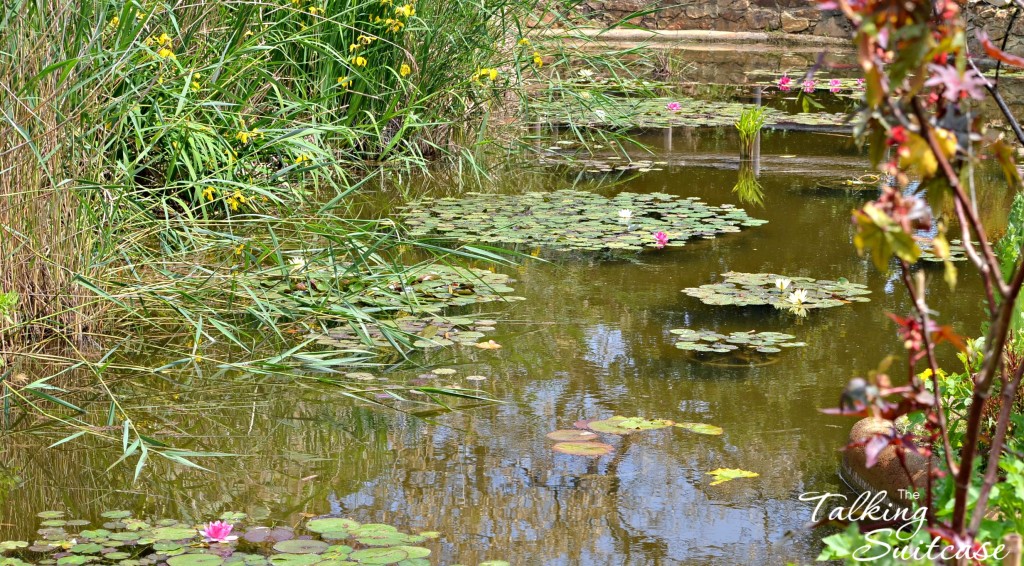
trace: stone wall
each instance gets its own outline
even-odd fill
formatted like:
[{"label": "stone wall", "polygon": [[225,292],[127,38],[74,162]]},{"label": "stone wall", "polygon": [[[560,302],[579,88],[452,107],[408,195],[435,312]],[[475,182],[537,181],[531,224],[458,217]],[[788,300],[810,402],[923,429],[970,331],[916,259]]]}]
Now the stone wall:
[{"label": "stone wall", "polygon": [[[566,14],[558,0],[544,0],[541,4],[542,9],[563,13],[566,17],[588,20],[601,27],[621,21],[636,12],[645,14],[627,20],[630,24],[652,30],[705,30],[739,32],[773,32],[843,38],[851,37],[852,29],[838,10],[819,11],[812,0],[585,0],[574,7],[571,14]],[[977,26],[985,28],[992,39],[998,43],[1006,33],[1012,8],[996,8],[982,0],[969,0],[965,13],[968,17],[968,36],[973,52],[978,54],[974,31]],[[1024,55],[1024,14],[1015,21],[1007,47],[1008,51]]]},{"label": "stone wall", "polygon": [[839,11],[819,11],[810,0],[586,0],[576,6],[573,15],[583,17],[601,25],[608,25],[622,20],[631,14],[642,12],[651,12],[628,20],[630,24],[653,30],[695,30],[777,32],[835,37],[848,37],[852,31]]}]

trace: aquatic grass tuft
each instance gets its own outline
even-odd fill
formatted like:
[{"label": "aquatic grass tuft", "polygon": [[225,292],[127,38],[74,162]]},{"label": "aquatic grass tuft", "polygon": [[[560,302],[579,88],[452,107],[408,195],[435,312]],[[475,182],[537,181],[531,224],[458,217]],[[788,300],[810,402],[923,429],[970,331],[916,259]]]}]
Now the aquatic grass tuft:
[{"label": "aquatic grass tuft", "polygon": [[745,106],[735,124],[740,136],[741,146],[741,155],[745,157],[752,155],[755,142],[759,134],[767,119],[767,115],[766,108],[762,106]]}]

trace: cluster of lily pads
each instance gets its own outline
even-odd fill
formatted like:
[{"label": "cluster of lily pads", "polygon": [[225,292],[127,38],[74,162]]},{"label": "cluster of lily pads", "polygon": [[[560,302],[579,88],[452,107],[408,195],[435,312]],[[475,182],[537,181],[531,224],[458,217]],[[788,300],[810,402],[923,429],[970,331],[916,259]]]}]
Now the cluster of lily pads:
[{"label": "cluster of lily pads", "polygon": [[315,304],[322,308],[339,303],[394,312],[438,312],[447,307],[460,306],[497,301],[523,299],[505,296],[515,290],[507,284],[513,280],[507,275],[476,268],[468,268],[438,264],[433,264],[410,268],[402,278],[376,274],[372,285],[359,278],[347,279],[330,266],[318,267],[305,266],[294,269],[288,276],[265,280],[262,285],[267,289],[263,298],[272,299],[283,308],[297,304],[306,305]]},{"label": "cluster of lily pads", "polygon": [[[572,124],[576,126],[626,126],[644,128],[689,127],[733,127],[743,112],[749,105],[737,102],[709,101],[685,97],[665,98],[622,98],[606,98],[600,105],[584,103],[574,98],[535,100],[530,101],[530,112],[540,122],[555,124]],[[764,107],[764,129],[811,129],[832,130],[846,128],[848,121],[846,114],[821,112],[792,114],[777,109]]]},{"label": "cluster of lily pads", "polygon": [[870,292],[865,285],[852,283],[842,277],[836,281],[762,273],[727,272],[723,274],[724,282],[683,289],[683,293],[701,300],[704,304],[717,305],[750,306],[769,305],[782,309],[791,309],[803,312],[809,309],[815,309],[835,307],[854,302],[867,302],[871,300],[866,297]]},{"label": "cluster of lily pads", "polygon": [[385,331],[390,330],[414,337],[411,345],[416,348],[429,349],[457,344],[474,346],[489,343],[479,341],[485,337],[485,333],[495,330],[496,321],[487,319],[475,319],[457,316],[449,317],[437,315],[420,317],[405,316],[393,320],[353,327],[336,327],[324,333],[316,333],[309,336],[320,344],[343,350],[357,349],[366,343],[360,337],[368,336],[374,346],[385,347],[389,345]]},{"label": "cluster of lily pads", "polygon": [[[623,436],[641,432],[675,427],[702,435],[721,435],[725,431],[721,428],[711,424],[686,422],[677,423],[668,419],[647,419],[639,417],[628,417],[616,415],[606,419],[582,420],[573,424],[576,428],[557,430],[547,434],[547,438],[555,442],[551,449],[562,454],[590,457],[600,457],[614,452],[613,445],[598,441],[600,434]],[[743,470],[720,468],[707,473],[716,479],[710,485],[716,485],[733,479],[755,477],[760,474]]]},{"label": "cluster of lily pads", "polygon": [[559,190],[552,192],[531,192],[520,195],[500,195],[471,193],[465,198],[424,199],[405,208],[404,221],[413,236],[443,235],[457,240],[493,244],[522,244],[548,246],[556,249],[590,251],[613,250],[638,251],[646,247],[661,247],[655,233],[664,232],[667,236],[667,247],[682,246],[686,240],[699,237],[709,239],[721,233],[738,232],[744,227],[758,226],[767,222],[749,217],[743,209],[731,205],[709,206],[695,197],[681,198],[662,193],[639,194],[624,192],[610,198],[584,191]]},{"label": "cluster of lily pads", "polygon": [[[968,260],[964,246],[962,245],[962,241],[958,239],[949,240],[949,253],[947,259],[952,262],[963,262]],[[921,243],[921,254],[918,261],[933,263],[942,263],[945,261],[934,253],[929,243]]]},{"label": "cluster of lily pads", "polygon": [[[101,515],[108,520],[101,528],[88,528],[89,521],[66,518],[61,511],[47,511],[39,514],[42,520],[37,541],[0,541],[0,566],[18,566],[32,564],[78,565],[93,564],[192,566],[216,566],[222,564],[296,566],[318,565],[323,566],[393,565],[404,566],[428,566],[431,550],[420,545],[441,536],[436,532],[406,534],[387,524],[363,524],[347,518],[333,517],[313,518],[299,531],[286,527],[250,527],[240,536],[229,536],[234,524],[245,519],[242,513],[226,513],[222,519],[203,528],[168,519],[151,522],[133,518],[129,511],[109,511]],[[489,561],[479,566],[509,566],[505,561]]]},{"label": "cluster of lily pads", "polygon": [[682,350],[701,353],[730,353],[738,351],[754,352],[762,354],[768,354],[782,352],[781,348],[805,347],[805,342],[793,341],[795,336],[788,334],[776,332],[733,332],[727,335],[708,330],[674,329],[670,333],[677,335],[676,347]]}]

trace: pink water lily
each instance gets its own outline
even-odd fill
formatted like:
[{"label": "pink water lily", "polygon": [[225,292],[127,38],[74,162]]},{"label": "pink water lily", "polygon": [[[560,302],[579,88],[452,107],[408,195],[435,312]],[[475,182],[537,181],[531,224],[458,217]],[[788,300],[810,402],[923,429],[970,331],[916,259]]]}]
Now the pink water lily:
[{"label": "pink water lily", "polygon": [[835,93],[840,92],[841,88],[841,83],[839,79],[835,78],[829,80],[830,92]]},{"label": "pink water lily", "polygon": [[668,243],[669,237],[666,233],[662,231],[657,231],[654,235],[656,246],[659,249],[663,248]]},{"label": "pink water lily", "polygon": [[791,78],[784,74],[783,76],[778,79],[778,86],[780,90],[785,91],[789,91],[792,80]]},{"label": "pink water lily", "polygon": [[666,106],[667,109],[671,111],[679,111],[681,108],[681,104],[678,102],[672,101],[674,102],[669,102]]},{"label": "pink water lily", "polygon": [[815,89],[815,80],[805,80],[802,84],[803,91],[806,93],[812,93]]},{"label": "pink water lily", "polygon": [[205,537],[206,542],[218,542],[222,543],[237,540],[238,536],[229,536],[234,526],[224,521],[209,522],[205,529],[200,530],[200,534]]}]

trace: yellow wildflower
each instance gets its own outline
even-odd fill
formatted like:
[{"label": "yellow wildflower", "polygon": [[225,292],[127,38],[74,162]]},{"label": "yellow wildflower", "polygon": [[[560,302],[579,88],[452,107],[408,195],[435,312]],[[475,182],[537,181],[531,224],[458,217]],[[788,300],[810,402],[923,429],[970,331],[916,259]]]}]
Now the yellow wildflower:
[{"label": "yellow wildflower", "polygon": [[159,57],[166,58],[175,59],[175,55],[173,51],[163,46],[157,53]]},{"label": "yellow wildflower", "polygon": [[215,187],[210,186],[203,190],[202,194],[205,199],[209,201],[214,200],[216,191]]},{"label": "yellow wildflower", "polygon": [[531,43],[529,39],[524,37],[524,38],[519,39],[517,43],[520,46],[529,46]]},{"label": "yellow wildflower", "polygon": [[353,81],[349,77],[339,77],[336,82],[343,88],[347,89],[351,87]]},{"label": "yellow wildflower", "polygon": [[497,79],[498,75],[498,70],[493,68],[489,70],[488,74],[489,78],[493,81]]},{"label": "yellow wildflower", "polygon": [[244,244],[239,244],[235,249],[234,251],[235,255],[241,255],[244,250],[245,245]]},{"label": "yellow wildflower", "polygon": [[409,75],[411,73],[411,69],[409,65],[403,63],[400,68],[400,75],[404,77]]},{"label": "yellow wildflower", "polygon": [[108,26],[112,27],[116,27],[118,26],[120,21],[118,16],[115,15],[108,23]]},{"label": "yellow wildflower", "polygon": [[364,35],[359,35],[357,39],[358,43],[362,45],[367,45],[371,44],[374,40],[375,39]]},{"label": "yellow wildflower", "polygon": [[402,21],[390,18],[389,18],[384,21],[388,31],[395,33],[401,31],[405,24]]},{"label": "yellow wildflower", "polygon": [[393,0],[381,0],[381,5],[393,5]]},{"label": "yellow wildflower", "polygon": [[361,46],[357,44],[350,44],[349,49],[350,53],[356,51],[361,48]]},{"label": "yellow wildflower", "polygon": [[296,157],[294,161],[296,165],[311,161],[311,160],[307,155],[303,154],[302,154],[297,157]]},{"label": "yellow wildflower", "polygon": [[402,6],[395,8],[395,14],[398,16],[402,16],[407,18],[411,17],[415,15],[415,8],[410,4],[406,4]]},{"label": "yellow wildflower", "polygon": [[255,139],[262,135],[258,129],[254,129],[249,131],[242,130],[235,134],[235,138],[240,141],[244,144],[248,144],[251,139]]},{"label": "yellow wildflower", "polygon": [[163,33],[158,37],[157,36],[156,41],[159,45],[164,46],[168,45],[172,42],[172,38],[167,33]]},{"label": "yellow wildflower", "polygon": [[253,36],[254,34],[254,32],[250,30],[248,30],[243,33],[243,38],[247,38]]},{"label": "yellow wildflower", "polygon": [[350,59],[351,63],[358,67],[365,67],[368,63],[367,59],[361,56],[357,56]]},{"label": "yellow wildflower", "polygon": [[534,51],[533,56],[533,61],[535,65],[539,68],[543,66],[543,59],[538,51]]},{"label": "yellow wildflower", "polygon": [[323,10],[317,7],[313,7],[311,6],[308,10],[311,15],[317,15],[318,13],[321,14],[323,13]]}]

